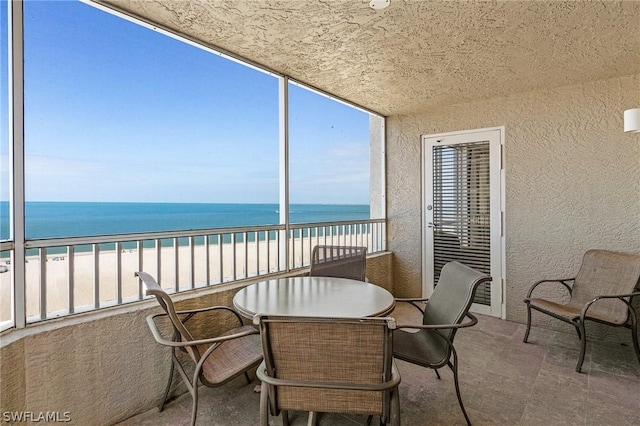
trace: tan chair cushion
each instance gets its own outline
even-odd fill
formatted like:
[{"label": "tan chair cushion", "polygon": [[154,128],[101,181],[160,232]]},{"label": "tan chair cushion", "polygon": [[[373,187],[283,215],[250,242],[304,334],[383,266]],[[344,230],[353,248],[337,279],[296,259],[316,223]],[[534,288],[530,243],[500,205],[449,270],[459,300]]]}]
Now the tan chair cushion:
[{"label": "tan chair cushion", "polygon": [[[224,342],[208,356],[203,365],[202,374],[206,380],[212,385],[222,384],[237,376],[246,370],[249,366],[258,362],[262,359],[262,350],[260,336],[258,333],[245,336],[230,340]],[[235,328],[223,334],[227,335],[249,330],[256,330],[253,326],[248,325]],[[200,354],[204,354],[209,346],[203,345],[198,347]]]},{"label": "tan chair cushion", "polygon": [[[530,301],[531,306],[542,310],[565,318],[568,320],[573,320],[580,317],[582,307],[560,304],[546,300],[537,298],[532,298]],[[612,317],[601,315],[597,310],[588,310],[586,318],[607,322],[619,325],[624,324],[626,317],[620,322],[614,322]],[[624,306],[623,302],[617,301],[619,303]]]}]

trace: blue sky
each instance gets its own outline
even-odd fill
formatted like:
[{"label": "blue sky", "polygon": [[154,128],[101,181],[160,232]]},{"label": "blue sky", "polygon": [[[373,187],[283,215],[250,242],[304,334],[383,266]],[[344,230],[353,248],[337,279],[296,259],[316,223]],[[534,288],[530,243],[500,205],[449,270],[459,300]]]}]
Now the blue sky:
[{"label": "blue sky", "polygon": [[[25,6],[25,96],[26,196],[29,201],[252,202],[257,203],[278,203],[278,82],[275,78],[75,1],[26,1]],[[365,204],[369,202],[369,118],[367,114],[292,85],[290,89],[290,150],[291,202]],[[6,133],[2,133],[2,199],[7,200]],[[6,36],[2,36],[3,85],[6,81]],[[6,121],[6,96],[3,96],[2,115]],[[3,17],[6,21],[6,1],[2,0]]]}]

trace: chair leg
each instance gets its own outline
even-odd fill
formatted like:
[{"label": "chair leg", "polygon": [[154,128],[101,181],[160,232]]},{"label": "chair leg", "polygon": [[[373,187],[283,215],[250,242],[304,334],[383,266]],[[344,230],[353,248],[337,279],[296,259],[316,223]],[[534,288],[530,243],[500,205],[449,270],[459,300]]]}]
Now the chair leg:
[{"label": "chair leg", "polygon": [[576,327],[579,331],[581,345],[580,348],[580,352],[578,362],[576,366],[576,372],[581,373],[581,369],[583,364],[586,350],[586,334],[584,322],[580,321]]},{"label": "chair leg", "polygon": [[636,356],[639,363],[640,363],[640,347],[638,339],[638,335],[637,326],[636,327],[632,327],[632,338]]},{"label": "chair leg", "polygon": [[[260,396],[260,426],[268,426],[269,407],[268,400],[268,387],[266,383],[262,381]],[[283,419],[287,416],[285,415],[283,411]],[[284,420],[283,423],[284,425]]]},{"label": "chair leg", "polygon": [[632,339],[635,353],[639,363],[640,363],[640,347],[638,339],[637,317],[634,309],[630,309]]},{"label": "chair leg", "polygon": [[248,384],[249,384],[251,383],[251,379],[247,371],[246,372],[245,370],[244,375],[246,379]]},{"label": "chair leg", "polygon": [[531,308],[529,304],[527,302],[527,326],[525,334],[523,340],[524,343],[527,343],[528,337],[530,332],[531,322]]},{"label": "chair leg", "polygon": [[310,426],[315,426],[317,425],[318,413],[316,412],[309,412],[308,415],[308,420],[307,425]]},{"label": "chair leg", "polygon": [[441,378],[441,375],[440,377],[438,369],[434,369],[436,375],[438,380],[442,379]]},{"label": "chair leg", "polygon": [[578,326],[574,324],[578,338],[578,339],[582,340],[582,332],[579,327],[580,326]]},{"label": "chair leg", "polygon": [[283,426],[289,426],[290,424],[288,415],[288,411],[284,410],[281,410],[281,414],[283,422]]},{"label": "chair leg", "polygon": [[162,401],[159,406],[159,411],[162,412],[170,391],[174,370],[174,366],[175,348],[172,348],[172,356],[169,375],[167,383]]},{"label": "chair leg", "polygon": [[[373,415],[369,415],[367,418],[366,423],[366,425],[370,425],[371,424],[373,419]],[[384,419],[385,418],[381,416],[379,419],[380,421],[380,425],[386,425],[386,423]],[[393,404],[393,401],[392,402]]]},{"label": "chair leg", "polygon": [[390,422],[391,426],[400,426],[401,422],[400,421],[400,408],[399,395],[399,391],[397,388],[392,391],[391,406],[391,420]]},{"label": "chair leg", "polygon": [[453,358],[454,360],[453,365],[450,361],[448,364],[453,373],[454,377],[454,381],[456,393],[461,410],[464,416],[468,426],[471,426],[471,423],[463,404],[460,391],[458,378],[457,359],[457,355],[454,348],[452,348]]},{"label": "chair leg", "polygon": [[194,382],[193,387],[193,391],[192,395],[193,399],[192,411],[191,420],[191,426],[195,426],[196,422],[197,413],[198,405],[198,385],[197,378]]}]

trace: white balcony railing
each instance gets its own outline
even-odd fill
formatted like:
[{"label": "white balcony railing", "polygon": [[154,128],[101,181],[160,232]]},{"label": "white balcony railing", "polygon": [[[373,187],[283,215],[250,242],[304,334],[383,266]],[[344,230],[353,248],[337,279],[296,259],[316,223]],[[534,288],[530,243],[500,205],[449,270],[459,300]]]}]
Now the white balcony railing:
[{"label": "white balcony railing", "polygon": [[[297,270],[309,266],[312,248],[318,244],[353,245],[366,246],[369,253],[385,251],[385,219],[355,221],[259,226],[85,237],[26,240],[25,294],[27,322],[34,322],[145,299],[142,286],[134,273],[143,270],[153,274],[167,291],[174,293],[229,282],[269,276]],[[0,324],[5,328],[12,326],[11,309],[11,270],[0,274]],[[0,263],[10,269],[13,247],[10,242],[4,242],[1,247],[3,256]]]}]

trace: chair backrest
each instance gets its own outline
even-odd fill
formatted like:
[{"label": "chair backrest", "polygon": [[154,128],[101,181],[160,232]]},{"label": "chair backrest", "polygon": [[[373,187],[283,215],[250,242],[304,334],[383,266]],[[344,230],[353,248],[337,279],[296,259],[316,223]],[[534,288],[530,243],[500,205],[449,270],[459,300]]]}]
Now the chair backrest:
[{"label": "chair backrest", "polygon": [[366,272],[366,257],[367,247],[349,246],[318,245],[313,248],[311,261],[310,276],[322,276],[353,279],[356,280],[364,281]]},{"label": "chair backrest", "polygon": [[[424,310],[423,324],[427,325],[440,324],[460,324],[468,312],[471,305],[477,288],[480,284],[491,280],[490,276],[469,267],[457,261],[446,263],[442,270],[437,284]],[[456,329],[440,330],[443,335],[452,341],[455,335]]]},{"label": "chair backrest", "polygon": [[[174,305],[170,297],[161,287],[151,275],[141,271],[136,273],[136,274],[142,281],[146,288],[146,295],[151,295],[155,296],[158,302],[165,312],[170,320],[174,330],[174,336],[179,337],[181,342],[187,342],[195,340],[192,335],[185,326],[176,312]],[[184,348],[186,351],[196,363],[200,360],[200,354],[196,346],[189,346]]]},{"label": "chair backrest", "polygon": [[[340,319],[324,318],[258,316],[253,321],[259,325],[263,344],[264,359],[268,376],[287,381],[287,385],[272,386],[270,392],[276,398],[270,398],[274,411],[285,410],[371,414],[383,415],[383,404],[388,403],[388,395],[385,391],[345,390],[339,386],[380,384],[391,379],[392,357],[392,331],[395,327],[395,321],[391,318]],[[294,387],[300,381],[330,383],[336,385],[337,389],[310,387]]]},{"label": "chair backrest", "polygon": [[[640,283],[640,255],[603,250],[595,249],[586,251],[579,271],[574,282],[570,304],[581,309],[584,305],[598,296],[605,295],[630,294]],[[627,306],[622,302],[616,299],[600,301],[592,305],[588,312],[591,315],[596,315],[602,318],[606,318],[615,323],[623,323],[627,320],[628,312]]]}]

